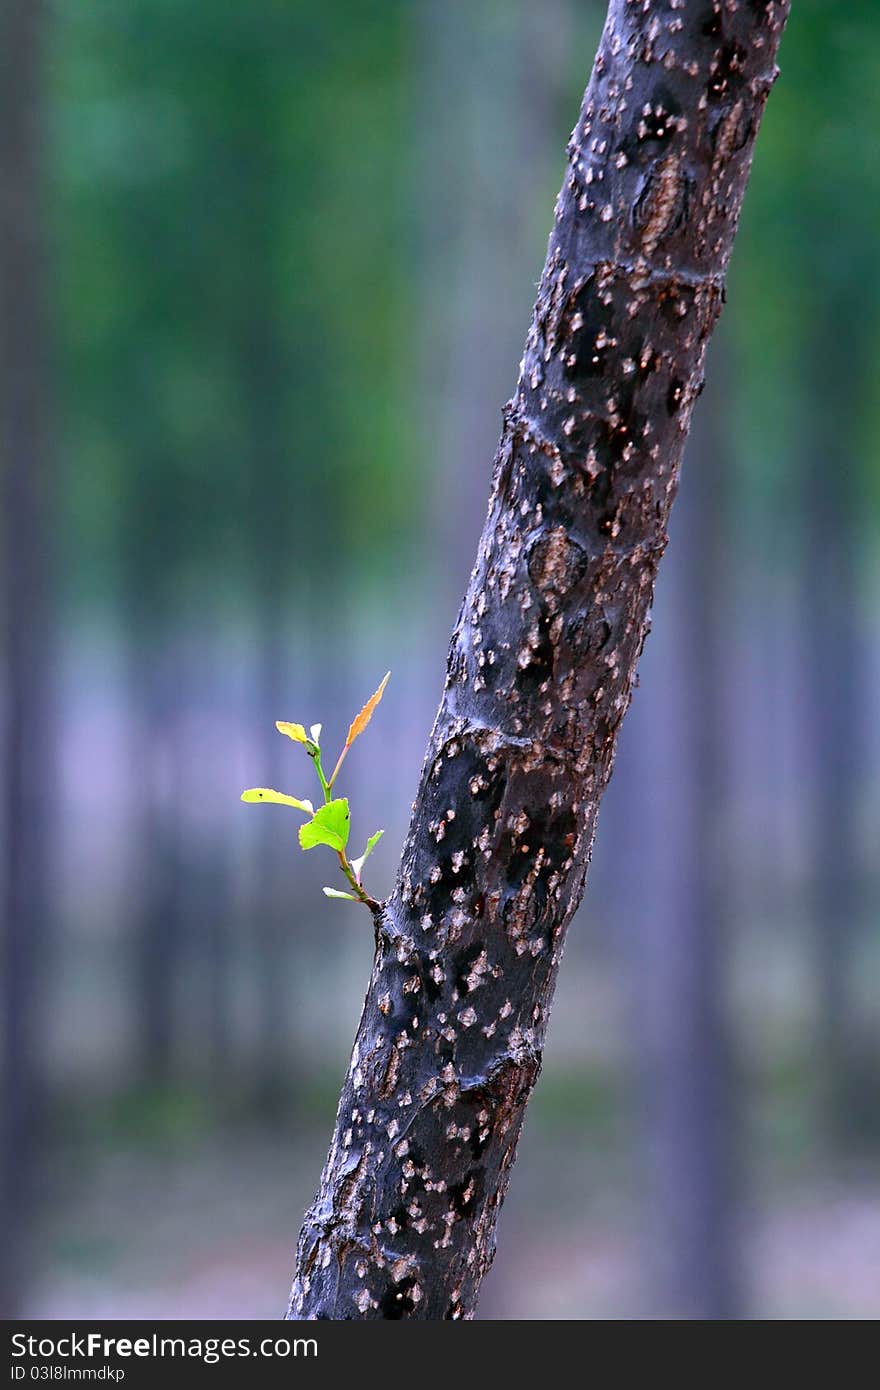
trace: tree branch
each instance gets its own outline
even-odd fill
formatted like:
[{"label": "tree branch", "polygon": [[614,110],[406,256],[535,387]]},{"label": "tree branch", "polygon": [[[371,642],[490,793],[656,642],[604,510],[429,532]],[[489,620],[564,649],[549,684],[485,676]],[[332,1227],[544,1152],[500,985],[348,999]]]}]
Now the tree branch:
[{"label": "tree branch", "polygon": [[288,1317],[453,1319],[472,1315],[481,1281],[494,1255],[496,1224],[529,1095],[536,1080],[566,926],[582,897],[600,799],[611,772],[617,730],[628,706],[693,404],[702,386],[704,351],[722,305],[724,277],[788,4],[745,0],[613,0],[583,107],[569,146],[569,162],[515,396],[505,409],[486,526],[451,645],[445,691],[432,734],[395,891],[376,919],[376,956],[320,1190],[302,1230]]}]

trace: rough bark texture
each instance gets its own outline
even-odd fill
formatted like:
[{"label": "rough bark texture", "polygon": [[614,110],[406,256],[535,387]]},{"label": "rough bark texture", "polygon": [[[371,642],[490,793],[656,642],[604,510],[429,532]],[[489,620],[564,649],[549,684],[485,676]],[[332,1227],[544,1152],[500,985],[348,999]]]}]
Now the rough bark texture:
[{"label": "rough bark texture", "polygon": [[569,148],[570,157],[516,392],[505,413],[486,526],[452,642],[446,686],[430,742],[395,891],[376,920],[376,957],[321,1187],[301,1233],[288,1317],[453,1319],[471,1315],[495,1246],[495,1228],[529,1095],[536,1080],[566,926],[582,896],[599,801],[611,771],[616,734],[629,701],[693,402],[701,388],[705,348],[722,304],[724,276],[788,4],[755,0],[612,0],[589,88]]}]

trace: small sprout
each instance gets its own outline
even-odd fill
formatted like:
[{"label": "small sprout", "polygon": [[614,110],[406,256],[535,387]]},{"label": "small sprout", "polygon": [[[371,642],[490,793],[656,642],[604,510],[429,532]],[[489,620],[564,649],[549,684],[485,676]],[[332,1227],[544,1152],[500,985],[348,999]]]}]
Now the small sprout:
[{"label": "small sprout", "polygon": [[347,798],[333,798],[332,789],[349,748],[368,725],[382,697],[389,678],[389,672],[350,725],[347,737],[332,774],[328,780],[323,770],[320,740],[322,725],[318,723],[311,725],[308,734],[303,724],[279,721],[275,724],[279,732],[304,747],[315,768],[324,798],[316,811],[312,803],[268,788],[253,788],[242,793],[242,801],[250,803],[263,802],[285,805],[301,811],[311,818],[299,827],[299,844],[304,851],[324,844],[337,854],[341,870],[354,892],[350,892],[324,887],[324,894],[329,897],[363,902],[372,910],[378,910],[379,904],[363,890],[362,868],[385,831],[379,830],[368,838],[364,854],[350,862],[346,853],[350,828],[350,808]]},{"label": "small sprout", "polygon": [[384,835],[384,829],[376,832],[369,838],[363,855],[356,859],[351,861],[351,865],[357,879],[360,883],[362,869],[364,864],[381,837]]}]

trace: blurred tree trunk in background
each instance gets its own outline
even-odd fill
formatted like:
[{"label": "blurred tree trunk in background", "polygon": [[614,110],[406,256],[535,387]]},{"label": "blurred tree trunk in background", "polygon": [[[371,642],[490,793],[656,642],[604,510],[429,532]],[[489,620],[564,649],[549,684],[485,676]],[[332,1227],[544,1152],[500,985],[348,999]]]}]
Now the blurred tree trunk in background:
[{"label": "blurred tree trunk in background", "polygon": [[3,1063],[0,1294],[0,1313],[13,1314],[27,1273],[27,1251],[23,1248],[41,1097],[37,985],[46,943],[46,878],[49,712],[47,695],[49,598],[47,515],[47,348],[44,316],[43,215],[43,82],[44,8],[34,0],[6,0],[0,11],[0,463],[3,485],[2,591],[5,665],[3,767],[4,782],[2,891],[3,895],[2,1059]]},{"label": "blurred tree trunk in background", "polygon": [[573,27],[572,0],[546,0],[538,12],[525,0],[473,5],[463,0],[420,0],[418,37],[422,51],[423,89],[417,113],[420,141],[419,179],[422,312],[433,327],[421,340],[423,417],[436,485],[429,499],[432,524],[441,526],[442,584],[452,605],[469,571],[485,512],[485,459],[493,454],[498,428],[498,405],[511,391],[524,318],[530,312],[535,259],[547,230],[531,210],[544,207],[534,175],[558,162],[558,130],[567,117],[566,53]]},{"label": "blurred tree trunk in background", "polygon": [[166,212],[144,184],[131,190],[118,209],[119,247],[125,271],[143,291],[132,295],[132,325],[123,350],[110,361],[114,436],[123,452],[123,528],[120,548],[122,604],[133,734],[131,784],[136,790],[137,885],[131,893],[135,1070],[141,1084],[152,1089],[168,1087],[174,1077],[178,1031],[177,1006],[187,934],[183,910],[181,799],[182,768],[177,741],[187,682],[179,645],[180,622],[186,600],[181,590],[182,557],[194,522],[170,421],[166,385],[159,372],[156,347],[171,331],[162,318],[164,281],[174,281],[175,267],[162,254],[167,243]]},{"label": "blurred tree trunk in background", "polygon": [[[840,422],[858,416],[861,380],[853,374],[853,361],[868,362],[870,349],[856,356],[852,340],[840,341],[841,298],[823,285],[818,316],[811,321],[807,363],[813,408],[808,412],[809,436],[804,440],[806,514],[803,598],[807,661],[806,688],[810,742],[814,777],[809,884],[815,935],[815,984],[818,1012],[815,1058],[822,1126],[826,1139],[844,1149],[871,1130],[870,1115],[876,1111],[876,1089],[863,1086],[855,973],[866,884],[860,848],[860,808],[865,775],[867,719],[861,511],[864,505],[861,480],[851,438],[840,431]],[[859,322],[856,307],[851,304],[852,323]]]},{"label": "blurred tree trunk in background", "polygon": [[[678,1317],[715,1319],[741,1316],[733,1185],[738,1130],[733,1118],[735,1101],[723,982],[730,979],[731,900],[735,884],[725,820],[730,798],[726,774],[726,749],[734,732],[726,722],[727,702],[736,695],[735,646],[727,629],[734,578],[731,494],[731,449],[725,437],[726,362],[713,354],[711,387],[692,431],[673,531],[670,576],[679,593],[673,620],[678,640],[677,659],[670,663],[678,724],[677,769],[664,778],[655,799],[655,832],[660,859],[665,859],[678,886],[664,912],[662,899],[654,899],[661,918],[654,923],[655,959],[642,976],[642,986],[656,1001],[646,1012],[659,1026],[644,1051],[646,1106],[654,1121],[647,1136],[653,1159],[658,1284]],[[665,788],[674,788],[679,808],[666,802]]]},{"label": "blurred tree trunk in background", "polygon": [[721,416],[724,364],[713,354],[711,369],[715,388],[697,415],[689,443],[673,525],[671,551],[659,585],[657,627],[644,663],[644,690],[638,695],[617,771],[615,829],[627,853],[613,882],[629,956],[636,1069],[641,1101],[643,1178],[647,1217],[643,1251],[652,1316],[718,1320],[740,1316],[738,1257],[732,1184],[736,1143],[730,1052],[724,993],[729,942],[731,881],[723,820],[730,793],[725,776],[725,702],[736,679],[727,624],[732,576],[729,458]]},{"label": "blurred tree trunk in background", "polygon": [[[237,212],[231,234],[240,237],[239,254],[250,270],[239,286],[244,293],[235,315],[237,364],[250,490],[249,511],[256,620],[256,701],[267,784],[287,786],[280,768],[283,749],[273,721],[283,718],[290,702],[285,679],[288,656],[291,564],[301,557],[301,509],[296,506],[294,475],[287,455],[293,443],[285,437],[285,358],[279,329],[275,271],[278,253],[275,220],[279,200],[271,137],[277,125],[265,86],[255,83],[248,88],[251,125],[230,174],[237,187]],[[284,900],[283,860],[291,848],[268,817],[262,817],[258,829],[257,866],[259,902],[255,943],[258,1009],[256,1101],[268,1117],[277,1115],[281,1089],[289,1087],[292,1078],[286,1073],[285,1042],[290,1004],[284,946],[289,922]]]},{"label": "blurred tree trunk in background", "polygon": [[[132,525],[125,554],[130,683],[136,742],[133,752],[133,785],[137,787],[139,889],[132,896],[136,914],[134,942],[135,960],[136,1067],[142,1084],[154,1089],[168,1085],[175,1074],[176,994],[186,937],[183,920],[180,826],[177,814],[182,792],[176,735],[184,677],[170,630],[170,615],[163,592],[172,572],[176,546],[176,522],[164,512],[161,474],[147,458],[132,469],[133,516],[141,518],[141,528]],[[150,417],[147,405],[140,421]]]},{"label": "blurred tree trunk in background", "polygon": [[678,1221],[682,1253],[691,1237],[697,1247],[690,1290],[702,1317],[714,1319],[743,1317],[735,1183],[739,1138],[737,1077],[728,1009],[736,881],[729,812],[731,804],[728,749],[736,744],[737,730],[730,721],[738,684],[735,611],[736,546],[734,499],[733,413],[729,405],[731,364],[721,337],[711,361],[711,385],[691,439],[691,465],[685,476],[679,525],[686,587],[683,608],[685,647],[683,666],[690,688],[685,694],[692,748],[689,768],[692,791],[692,879],[687,974],[692,1049],[677,1084],[691,1121],[691,1165],[700,1181],[688,1192],[683,1175],[678,1178]]}]

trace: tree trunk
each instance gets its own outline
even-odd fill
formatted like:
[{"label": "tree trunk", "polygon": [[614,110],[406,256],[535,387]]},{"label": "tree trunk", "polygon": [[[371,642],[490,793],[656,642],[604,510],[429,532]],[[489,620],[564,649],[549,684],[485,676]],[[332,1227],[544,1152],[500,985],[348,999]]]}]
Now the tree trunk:
[{"label": "tree trunk", "polygon": [[486,526],[452,641],[445,690],[430,742],[395,891],[376,916],[375,962],[321,1186],[301,1233],[288,1317],[452,1319],[471,1316],[495,1247],[495,1228],[529,1095],[536,1080],[565,930],[582,895],[600,798],[611,772],[616,734],[629,700],[692,406],[701,386],[705,348],[721,307],[725,272],[788,4],[670,0],[648,6],[612,0],[594,71],[569,148],[570,157],[516,393],[505,412]]}]

